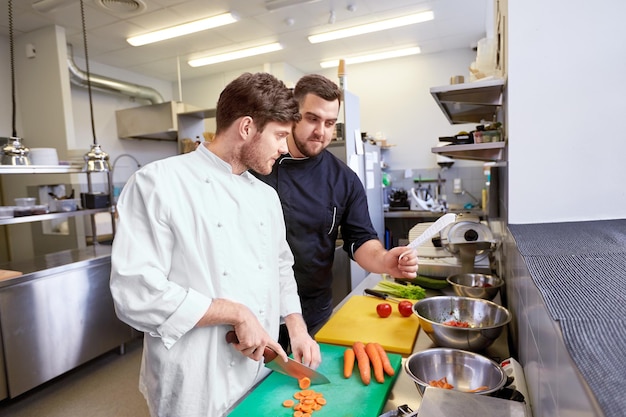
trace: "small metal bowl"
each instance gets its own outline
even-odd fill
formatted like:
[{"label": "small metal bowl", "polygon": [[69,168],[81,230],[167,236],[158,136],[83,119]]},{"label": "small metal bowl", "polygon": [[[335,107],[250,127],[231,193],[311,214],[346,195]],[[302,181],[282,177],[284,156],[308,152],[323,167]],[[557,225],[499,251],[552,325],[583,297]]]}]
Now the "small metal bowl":
[{"label": "small metal bowl", "polygon": [[[413,306],[413,312],[418,318],[422,329],[437,346],[466,350],[474,352],[483,350],[490,346],[500,335],[505,327],[511,320],[512,316],[507,309],[491,301],[475,298],[452,296],[436,296],[417,301]],[[451,320],[467,323],[470,327],[459,327],[443,324]]]},{"label": "small metal bowl", "polygon": [[[447,348],[432,348],[410,355],[405,362],[404,370],[414,382],[419,392],[423,395],[426,387],[430,386],[430,381],[436,381],[445,377],[448,383],[452,385],[454,390],[465,392],[471,392],[484,395],[493,393],[503,388],[508,378],[502,367],[490,359],[479,354],[462,350]],[[481,387],[485,389],[475,390]]]},{"label": "small metal bowl", "polygon": [[452,287],[455,294],[459,296],[484,299],[489,300],[493,300],[504,283],[504,280],[494,275],[489,275],[473,273],[462,273],[449,276],[446,280]]}]

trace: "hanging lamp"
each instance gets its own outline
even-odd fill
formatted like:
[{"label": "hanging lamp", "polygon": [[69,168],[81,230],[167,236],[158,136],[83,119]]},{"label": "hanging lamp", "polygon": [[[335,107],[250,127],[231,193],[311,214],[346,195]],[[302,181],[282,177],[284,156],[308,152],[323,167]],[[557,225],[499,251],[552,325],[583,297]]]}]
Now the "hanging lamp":
[{"label": "hanging lamp", "polygon": [[88,94],[89,98],[91,126],[93,142],[89,151],[84,156],[85,163],[83,167],[83,172],[108,172],[112,170],[109,162],[109,155],[103,151],[97,141],[95,128],[92,93],[89,62],[88,55],[87,38],[85,20],[84,4],[83,0],[80,0],[81,17],[86,67]]},{"label": "hanging lamp", "polygon": [[17,136],[16,125],[16,107],[15,90],[14,49],[13,26],[12,4],[12,0],[8,0],[9,38],[10,36],[10,55],[12,98],[12,133],[11,137],[7,138],[7,143],[3,146],[1,164],[4,165],[29,165],[31,164],[29,156],[30,150],[22,144],[22,139]]}]

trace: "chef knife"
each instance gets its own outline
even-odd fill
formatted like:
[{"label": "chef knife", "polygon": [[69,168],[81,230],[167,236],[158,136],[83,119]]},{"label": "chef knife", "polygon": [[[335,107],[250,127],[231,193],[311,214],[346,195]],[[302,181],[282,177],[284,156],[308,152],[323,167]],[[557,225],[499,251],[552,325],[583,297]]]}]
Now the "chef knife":
[{"label": "chef knife", "polygon": [[363,291],[367,294],[381,299],[386,300],[392,301],[398,303],[403,300],[398,299],[390,296],[389,294],[379,291],[367,288]]},{"label": "chef knife", "polygon": [[[318,384],[325,384],[331,382],[324,375],[290,358],[285,363],[274,350],[266,346],[263,354],[265,366],[272,370],[297,379],[308,377],[313,385]],[[232,330],[226,333],[226,341],[229,343],[239,343],[236,333]]]}]

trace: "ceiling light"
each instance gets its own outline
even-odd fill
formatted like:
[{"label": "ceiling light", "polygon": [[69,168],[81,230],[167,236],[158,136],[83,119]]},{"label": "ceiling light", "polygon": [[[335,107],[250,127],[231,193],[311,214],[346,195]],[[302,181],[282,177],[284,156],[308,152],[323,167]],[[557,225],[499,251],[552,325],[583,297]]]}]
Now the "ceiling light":
[{"label": "ceiling light", "polygon": [[282,45],[279,43],[274,43],[251,48],[239,50],[221,54],[208,56],[190,60],[188,62],[189,66],[196,67],[203,66],[243,58],[267,53],[277,51],[282,49]]},{"label": "ceiling light", "polygon": [[144,34],[127,38],[127,42],[133,46],[139,46],[185,35],[206,30],[236,22],[239,18],[231,12],[226,13],[199,20]]},{"label": "ceiling light", "polygon": [[359,35],[399,27],[428,21],[434,19],[434,15],[432,11],[426,11],[397,18],[385,20],[363,25],[348,28],[314,35],[308,37],[309,42],[314,43],[318,43]]},{"label": "ceiling light", "polygon": [[265,2],[265,6],[268,11],[272,11],[292,6],[296,5],[300,5],[308,3],[313,3],[321,0],[268,0]]},{"label": "ceiling light", "polygon": [[[400,57],[418,54],[421,52],[420,47],[412,47],[396,50],[376,53],[348,58],[344,59],[346,64],[355,64]],[[331,68],[339,66],[339,60],[322,61],[320,64],[322,68]]]}]

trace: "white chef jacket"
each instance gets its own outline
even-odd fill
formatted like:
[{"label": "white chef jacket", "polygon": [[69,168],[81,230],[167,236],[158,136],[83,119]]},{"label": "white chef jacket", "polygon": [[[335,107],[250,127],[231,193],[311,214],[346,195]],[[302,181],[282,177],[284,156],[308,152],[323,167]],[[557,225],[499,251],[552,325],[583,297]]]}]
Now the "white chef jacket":
[{"label": "white chef jacket", "polygon": [[118,202],[119,224],[112,248],[112,269],[110,285],[118,318],[145,333],[139,388],[146,398],[152,417],[220,416],[254,384],[268,372],[262,363],[249,359],[225,342],[225,333],[233,328],[226,325],[193,328],[209,307],[213,298],[226,298],[248,306],[271,336],[277,340],[280,317],[301,312],[292,266],[293,257],[288,245],[281,206],[275,191],[248,173],[233,175],[230,165],[201,145],[196,151],[151,163],[136,172],[124,187]]}]

